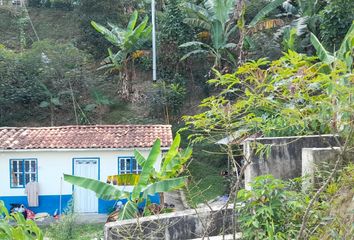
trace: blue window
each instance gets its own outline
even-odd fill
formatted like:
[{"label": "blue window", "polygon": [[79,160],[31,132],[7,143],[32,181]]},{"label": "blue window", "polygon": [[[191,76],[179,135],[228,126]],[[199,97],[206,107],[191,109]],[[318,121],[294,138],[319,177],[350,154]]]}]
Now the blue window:
[{"label": "blue window", "polygon": [[119,157],[118,160],[118,174],[140,174],[142,170],[142,167],[139,165],[134,157]]},{"label": "blue window", "polygon": [[13,188],[25,188],[26,184],[30,182],[31,181],[37,181],[38,179],[38,174],[37,159],[32,158],[30,159],[10,159],[10,187]]}]

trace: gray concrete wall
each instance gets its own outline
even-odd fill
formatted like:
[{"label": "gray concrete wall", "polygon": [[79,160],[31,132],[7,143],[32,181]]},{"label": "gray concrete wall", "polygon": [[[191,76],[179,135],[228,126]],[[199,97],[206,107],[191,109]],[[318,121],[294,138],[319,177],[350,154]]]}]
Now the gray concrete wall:
[{"label": "gray concrete wall", "polygon": [[105,240],[128,239],[162,239],[171,240],[184,239],[182,240],[192,239],[205,236],[215,236],[223,234],[228,234],[232,228],[232,215],[233,211],[232,207],[224,209],[221,206],[215,207],[211,211],[209,208],[205,208],[193,210],[194,209],[165,214],[157,215],[136,219],[113,222],[105,225]]},{"label": "gray concrete wall", "polygon": [[[302,176],[302,148],[323,148],[333,146],[337,146],[337,143],[332,135],[323,135],[321,136],[308,136],[286,137],[262,138],[248,139],[244,141],[243,145],[244,157],[250,160],[251,164],[247,168],[245,172],[245,185],[246,189],[250,189],[249,185],[253,178],[261,175],[270,174],[277,178],[286,180]],[[269,157],[261,157],[256,155],[254,144],[255,142],[263,144],[271,145],[271,149]]]},{"label": "gray concrete wall", "polygon": [[[341,150],[337,147],[333,148],[302,148],[302,175],[304,178],[303,185],[303,189],[306,190],[310,188],[317,188],[321,186],[321,181],[329,175],[332,169],[333,169],[338,158],[339,150]],[[347,165],[347,164],[344,160],[340,166],[339,164],[339,169],[340,169]],[[352,161],[352,157],[350,153],[345,159],[348,161]]]}]

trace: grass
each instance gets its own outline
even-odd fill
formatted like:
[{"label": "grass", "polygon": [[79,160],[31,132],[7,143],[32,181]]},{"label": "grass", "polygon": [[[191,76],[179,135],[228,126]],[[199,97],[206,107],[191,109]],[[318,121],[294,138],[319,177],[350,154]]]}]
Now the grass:
[{"label": "grass", "polygon": [[193,180],[189,184],[189,194],[187,191],[187,200],[191,206],[195,206],[201,203],[205,203],[205,202],[220,196],[224,195],[226,190],[226,186],[224,178],[220,175],[220,171],[224,169],[224,167],[216,167],[212,166],[206,162],[192,161],[188,168]]},{"label": "grass", "polygon": [[[73,227],[73,233],[68,240],[88,240],[95,239],[95,238],[99,239],[103,238],[104,233],[103,232],[104,227],[104,223],[101,223],[97,224],[79,224],[81,225],[75,224]],[[49,226],[43,226],[41,228],[44,234],[44,236],[50,239],[56,240],[57,239],[63,239],[62,236],[58,236],[58,238],[49,238],[49,236],[54,235],[51,232],[53,228]],[[56,235],[58,234],[57,232]]]}]

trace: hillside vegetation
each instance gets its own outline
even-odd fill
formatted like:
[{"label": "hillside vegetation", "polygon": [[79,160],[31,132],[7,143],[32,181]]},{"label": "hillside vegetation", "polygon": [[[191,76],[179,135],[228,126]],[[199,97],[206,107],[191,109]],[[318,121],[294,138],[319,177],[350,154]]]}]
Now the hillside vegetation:
[{"label": "hillside vegetation", "polygon": [[[193,146],[193,154],[186,167],[179,166],[189,177],[186,189],[187,199],[192,206],[226,194],[230,197],[229,203],[235,203],[234,223],[238,223],[245,239],[354,239],[353,217],[340,206],[352,209],[353,158],[354,141],[353,67],[354,51],[354,0],[156,0],[157,52],[157,82],[152,82],[152,30],[150,1],[141,0],[28,0],[29,7],[0,6],[0,126],[48,126],[82,124],[172,124],[174,133],[180,132],[182,136],[181,150]],[[330,134],[341,147],[335,165],[319,176],[321,187],[300,192],[301,179],[285,181],[262,175],[254,181],[252,191],[242,189],[244,171],[250,162],[243,155],[240,145],[244,139],[251,136],[279,137]],[[272,146],[255,143],[256,153],[266,157]],[[154,171],[145,174],[153,180]],[[227,144],[215,144],[222,138]]]}]

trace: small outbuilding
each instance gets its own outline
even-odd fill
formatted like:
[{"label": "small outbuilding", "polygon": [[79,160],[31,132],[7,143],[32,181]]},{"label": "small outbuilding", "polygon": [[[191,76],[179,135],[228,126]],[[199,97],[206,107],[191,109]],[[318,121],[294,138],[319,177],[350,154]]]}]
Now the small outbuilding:
[{"label": "small outbuilding", "polygon": [[[38,187],[38,206],[28,208],[35,212],[47,212],[52,214],[57,210],[65,209],[72,198],[75,212],[84,213],[106,213],[111,210],[115,202],[98,199],[93,192],[71,185],[63,180],[63,174],[69,174],[101,180],[105,182],[109,176],[128,173],[139,174],[141,169],[134,157],[134,149],[139,150],[146,158],[156,138],[161,138],[161,147],[163,151],[168,149],[172,142],[172,133],[170,125],[91,125],[85,126],[37,127],[0,127],[0,200],[3,200],[8,208],[13,203],[28,205],[28,197],[26,187],[30,183],[35,183]],[[161,163],[162,155],[154,168],[159,170]],[[157,194],[152,201],[158,201]]]}]

